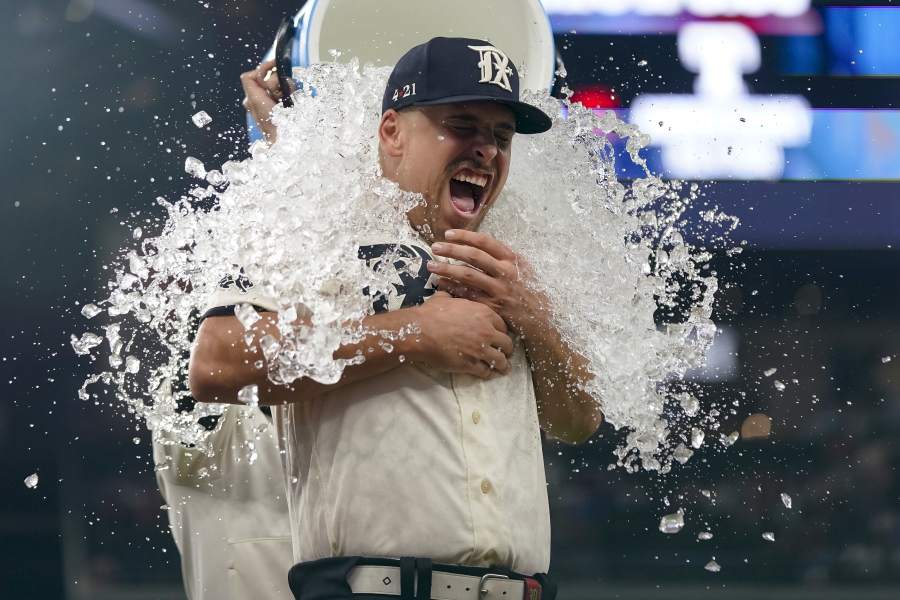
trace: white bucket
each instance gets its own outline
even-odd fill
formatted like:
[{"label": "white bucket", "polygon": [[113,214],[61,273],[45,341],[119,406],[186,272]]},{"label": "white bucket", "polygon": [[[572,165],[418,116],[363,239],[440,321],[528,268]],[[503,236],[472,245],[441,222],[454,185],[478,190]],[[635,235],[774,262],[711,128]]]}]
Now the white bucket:
[{"label": "white bucket", "polygon": [[311,0],[295,18],[298,33],[294,48],[296,65],[303,66],[336,60],[330,50],[340,51],[339,61],[345,62],[356,56],[361,65],[393,66],[406,51],[434,37],[468,37],[489,41],[507,54],[519,70],[521,89],[548,90],[552,87],[555,68],[555,47],[550,23],[539,0]]}]

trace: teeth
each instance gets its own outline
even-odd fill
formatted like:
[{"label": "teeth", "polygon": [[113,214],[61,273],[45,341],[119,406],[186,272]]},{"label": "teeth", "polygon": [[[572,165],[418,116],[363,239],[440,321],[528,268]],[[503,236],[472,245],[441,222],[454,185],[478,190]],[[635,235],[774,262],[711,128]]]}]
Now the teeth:
[{"label": "teeth", "polygon": [[475,174],[460,173],[454,176],[453,179],[456,180],[473,184],[483,188],[487,185],[489,179],[487,176]]}]

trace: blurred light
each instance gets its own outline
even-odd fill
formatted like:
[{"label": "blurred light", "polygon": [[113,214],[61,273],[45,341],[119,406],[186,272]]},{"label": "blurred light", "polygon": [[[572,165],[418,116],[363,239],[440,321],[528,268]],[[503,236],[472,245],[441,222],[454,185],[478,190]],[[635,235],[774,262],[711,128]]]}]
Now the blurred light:
[{"label": "blurred light", "polygon": [[95,4],[94,0],[70,0],[65,12],[65,17],[66,21],[76,23],[85,21],[91,14],[95,8]]},{"label": "blurred light", "polygon": [[790,17],[802,15],[810,9],[811,0],[541,0],[546,12],[560,14],[583,14],[600,13],[610,15],[618,15],[633,13],[641,15],[672,16],[685,12],[704,17],[727,16],[757,17],[770,14],[781,17]]},{"label": "blurred light", "polygon": [[740,336],[737,331],[729,327],[720,326],[707,355],[706,364],[702,367],[689,371],[686,375],[687,379],[697,381],[723,381],[734,380],[738,375],[739,368],[738,353]]},{"label": "blurred light", "polygon": [[619,102],[612,91],[608,87],[600,85],[582,86],[574,92],[570,100],[573,103],[579,103],[587,109],[598,109],[615,108],[620,106]]},{"label": "blurred light", "polygon": [[726,178],[757,179],[777,179],[784,170],[784,147],[805,145],[809,140],[813,120],[808,104],[803,96],[752,96],[748,92],[742,76],[760,68],[761,53],[758,39],[746,26],[736,23],[689,23],[678,34],[679,55],[687,68],[698,73],[695,83],[695,95],[643,95],[636,98],[631,107],[630,120],[651,136],[653,144],[663,146],[662,156],[664,168],[671,176],[701,179]]},{"label": "blurred light", "polygon": [[744,420],[741,426],[741,439],[764,438],[771,436],[772,424],[772,419],[767,415],[762,413],[758,413],[749,416]]}]

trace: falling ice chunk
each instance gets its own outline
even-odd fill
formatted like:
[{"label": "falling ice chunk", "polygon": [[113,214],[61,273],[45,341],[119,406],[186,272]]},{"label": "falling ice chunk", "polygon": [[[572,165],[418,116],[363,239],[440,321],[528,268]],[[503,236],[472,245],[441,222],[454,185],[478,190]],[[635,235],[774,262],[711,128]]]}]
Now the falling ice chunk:
[{"label": "falling ice chunk", "polygon": [[775,373],[777,372],[777,368],[772,367],[774,368],[771,368],[767,369],[763,372],[764,376],[769,377]]},{"label": "falling ice chunk", "polygon": [[705,566],[704,569],[710,572],[716,573],[721,570],[721,566],[713,559],[708,562]]},{"label": "falling ice chunk", "polygon": [[673,453],[673,456],[679,463],[684,464],[690,459],[693,454],[693,451],[689,449],[683,444],[679,444]]},{"label": "falling ice chunk", "polygon": [[206,176],[206,180],[212,185],[218,187],[223,186],[227,181],[226,177],[218,170],[209,170]]},{"label": "falling ice chunk", "polygon": [[648,65],[648,61],[646,60],[640,60],[637,64],[637,66],[643,67]]},{"label": "falling ice chunk", "polygon": [[767,541],[772,542],[776,541],[775,540],[775,536],[773,532],[766,532],[762,533],[762,538]]},{"label": "falling ice chunk", "polygon": [[697,537],[698,540],[705,541],[709,540],[713,538],[713,534],[711,532],[705,531],[704,532],[700,532]]},{"label": "falling ice chunk", "polygon": [[881,362],[884,363],[889,363],[891,360],[891,356],[888,355],[881,358]]},{"label": "falling ice chunk", "polygon": [[271,360],[275,358],[281,347],[280,343],[271,335],[265,335],[260,340],[259,344],[266,359]]},{"label": "falling ice chunk", "polygon": [[680,403],[686,415],[690,417],[696,415],[699,409],[699,402],[694,396],[685,393],[680,396]]},{"label": "falling ice chunk", "polygon": [[37,473],[33,473],[24,479],[24,483],[27,488],[33,489],[37,487],[39,481],[39,477]]},{"label": "falling ice chunk", "polygon": [[739,438],[739,431],[735,431],[730,434],[726,436],[721,434],[720,441],[724,447],[728,447],[732,446]]},{"label": "falling ice chunk", "polygon": [[697,428],[692,428],[691,433],[691,445],[694,449],[698,449],[703,443],[705,436],[704,432]]},{"label": "falling ice chunk", "polygon": [[774,380],[773,385],[776,389],[776,390],[781,391],[780,392],[785,390],[786,386],[784,383],[779,380]]},{"label": "falling ice chunk", "polygon": [[88,332],[83,334],[80,339],[73,335],[71,337],[70,342],[76,354],[81,355],[89,354],[91,349],[99,345],[102,341],[102,337],[90,332]]},{"label": "falling ice chunk", "polygon": [[701,489],[700,492],[703,496],[707,498],[711,498],[711,490]]},{"label": "falling ice chunk", "polygon": [[95,304],[85,304],[82,308],[81,313],[85,318],[90,319],[102,312],[102,309],[98,308]]},{"label": "falling ice chunk", "polygon": [[141,227],[137,227],[133,230],[132,235],[133,239],[137,239],[136,240],[141,238],[143,234],[142,228]]},{"label": "falling ice chunk", "polygon": [[202,128],[209,124],[213,120],[207,112],[201,110],[192,116],[192,121],[198,128]]},{"label": "falling ice chunk", "polygon": [[204,179],[207,173],[203,163],[199,159],[192,157],[188,157],[185,162],[185,172],[200,179]]},{"label": "falling ice chunk", "polygon": [[138,445],[139,445],[141,440],[140,439],[139,437],[133,437],[132,440],[133,444]]},{"label": "falling ice chunk", "polygon": [[258,385],[252,384],[243,387],[238,393],[238,400],[241,402],[250,406],[257,406],[259,402],[258,393]]},{"label": "falling ice chunk", "polygon": [[792,498],[786,493],[781,492],[780,496],[782,501],[784,505],[787,509],[791,509],[792,507]]},{"label": "falling ice chunk", "polygon": [[245,329],[250,329],[256,322],[260,320],[260,317],[258,313],[252,305],[246,303],[242,303],[235,306],[234,312],[236,317]]},{"label": "falling ice chunk", "polygon": [[125,360],[125,370],[127,373],[134,374],[138,373],[140,369],[140,360],[133,356],[127,356]]},{"label": "falling ice chunk", "polygon": [[659,530],[664,533],[669,534],[675,534],[681,531],[684,525],[683,511],[681,510],[676,512],[662,517],[659,524]]}]

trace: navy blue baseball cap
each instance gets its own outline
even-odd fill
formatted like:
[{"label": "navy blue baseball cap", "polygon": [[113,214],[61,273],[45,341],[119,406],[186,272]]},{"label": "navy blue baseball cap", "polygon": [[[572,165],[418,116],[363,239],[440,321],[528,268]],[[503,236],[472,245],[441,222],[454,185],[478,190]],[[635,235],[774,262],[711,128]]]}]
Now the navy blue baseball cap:
[{"label": "navy blue baseball cap", "polygon": [[488,42],[476,39],[436,37],[425,43],[414,47],[401,57],[389,77],[382,104],[382,114],[390,109],[398,110],[415,105],[436,105],[480,101],[492,101],[506,106],[514,113],[516,132],[526,134],[541,133],[549,130],[552,124],[551,118],[540,109],[519,100],[519,76],[515,65],[502,51]]}]

